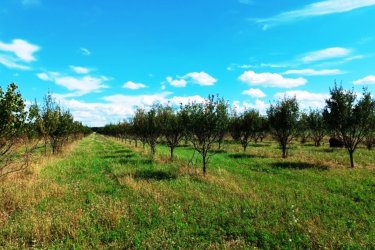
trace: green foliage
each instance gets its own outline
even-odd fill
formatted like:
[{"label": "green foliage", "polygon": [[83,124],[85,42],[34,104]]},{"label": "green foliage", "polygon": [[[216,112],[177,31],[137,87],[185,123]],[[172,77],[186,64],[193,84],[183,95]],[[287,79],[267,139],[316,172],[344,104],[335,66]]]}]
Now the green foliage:
[{"label": "green foliage", "polygon": [[26,122],[27,115],[24,102],[20,93],[17,89],[17,84],[13,83],[8,86],[6,93],[5,93],[0,86],[0,177],[9,173],[23,168],[23,165],[10,167],[15,161],[15,156],[16,152],[14,152],[17,145],[23,142],[24,138],[25,120]]},{"label": "green foliage", "polygon": [[167,144],[170,149],[170,159],[173,160],[174,156],[174,150],[179,144],[184,135],[185,129],[181,112],[176,112],[173,108],[169,106],[159,107],[159,112],[161,127],[161,133],[165,139]]},{"label": "green foliage", "polygon": [[63,146],[69,142],[69,140],[80,139],[83,135],[87,135],[93,132],[89,128],[83,125],[79,122],[74,121],[73,117],[69,110],[63,110],[56,102],[52,96],[50,92],[45,96],[43,106],[38,116],[37,120],[39,125],[39,129],[40,135],[44,138],[45,146],[45,153],[47,153],[47,143],[51,146],[53,154],[57,154],[62,151]]},{"label": "green foliage", "polygon": [[306,143],[308,139],[311,135],[309,128],[308,119],[308,114],[301,112],[300,115],[297,126],[298,126],[297,132],[297,136],[301,137],[300,138],[300,142],[303,144]]},{"label": "green foliage", "polygon": [[287,149],[288,145],[291,141],[297,134],[298,130],[299,110],[299,106],[297,101],[295,97],[291,98],[283,97],[285,98],[275,104],[271,104],[270,107],[267,111],[268,119],[272,134],[275,139],[279,144],[282,150],[282,157],[286,158],[288,154]]},{"label": "green foliage", "polygon": [[185,120],[186,132],[196,151],[202,156],[203,174],[206,175],[206,169],[209,157],[209,153],[212,149],[214,143],[218,141],[223,133],[227,131],[228,123],[228,105],[224,99],[211,95],[204,103],[196,103],[196,102],[188,104],[183,107],[183,115]]},{"label": "green foliage", "polygon": [[235,113],[232,117],[230,123],[230,129],[231,135],[233,139],[241,144],[244,152],[245,152],[251,139],[257,140],[261,135],[264,125],[264,119],[260,115],[258,111],[254,110],[249,110],[238,116]]},{"label": "green foliage", "polygon": [[373,131],[373,125],[369,121],[375,111],[375,103],[370,94],[365,88],[361,97],[358,101],[356,93],[352,90],[345,91],[340,85],[340,87],[336,85],[330,90],[330,98],[326,102],[326,106],[323,113],[327,126],[333,133],[336,136],[342,140],[346,149],[347,149],[350,157],[350,166],[354,168],[354,160],[353,155],[357,147],[371,131]]},{"label": "green foliage", "polygon": [[324,120],[322,111],[318,110],[311,110],[306,118],[308,128],[312,139],[313,139],[315,146],[319,147],[321,144],[322,139],[323,139],[327,129]]}]

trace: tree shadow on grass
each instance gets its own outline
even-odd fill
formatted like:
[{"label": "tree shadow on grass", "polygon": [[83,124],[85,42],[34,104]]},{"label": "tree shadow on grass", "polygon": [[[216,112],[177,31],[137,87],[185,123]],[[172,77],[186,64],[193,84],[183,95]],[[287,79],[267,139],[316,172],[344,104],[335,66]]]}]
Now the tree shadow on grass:
[{"label": "tree shadow on grass", "polygon": [[116,154],[120,154],[131,153],[134,151],[127,149],[119,149],[121,150],[117,150],[112,153]]},{"label": "tree shadow on grass", "polygon": [[120,159],[119,158],[119,163],[122,164],[127,165],[131,164],[129,165],[142,165],[147,164],[145,165],[152,164],[153,164],[153,161],[149,159],[132,159],[132,157],[124,158],[124,157]]},{"label": "tree shadow on grass", "polygon": [[120,155],[118,154],[112,154],[108,155],[102,156],[103,159],[128,159],[134,157],[135,154]]},{"label": "tree shadow on grass", "polygon": [[295,169],[299,170],[308,169],[315,169],[323,171],[329,169],[329,167],[324,165],[307,163],[305,162],[277,162],[275,163],[271,163],[270,166],[274,168],[289,169]]},{"label": "tree shadow on grass", "polygon": [[260,156],[249,154],[243,153],[239,153],[237,154],[229,154],[228,157],[234,159],[246,159],[261,158],[265,158],[264,156]]},{"label": "tree shadow on grass", "polygon": [[159,181],[164,180],[172,180],[177,178],[177,174],[169,172],[158,170],[138,170],[134,173],[133,177],[134,179],[139,180],[155,180]]},{"label": "tree shadow on grass", "polygon": [[249,147],[256,147],[254,148],[261,147],[269,147],[273,144],[269,143],[262,142],[264,143],[261,143],[257,144],[259,143],[250,144]]},{"label": "tree shadow on grass", "polygon": [[227,151],[223,149],[217,149],[215,150],[211,150],[212,153],[216,154],[220,154],[227,153]]}]

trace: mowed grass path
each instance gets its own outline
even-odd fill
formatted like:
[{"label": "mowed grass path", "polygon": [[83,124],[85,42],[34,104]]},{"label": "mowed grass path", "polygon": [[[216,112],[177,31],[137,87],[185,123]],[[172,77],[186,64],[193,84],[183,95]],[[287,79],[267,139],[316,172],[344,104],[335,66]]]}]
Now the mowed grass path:
[{"label": "mowed grass path", "polygon": [[160,146],[154,163],[131,146],[94,134],[80,142],[69,156],[57,162],[44,167],[39,174],[26,181],[8,182],[0,190],[0,247],[6,249],[31,248],[125,249],[166,249],[174,248],[195,249],[250,248],[254,247],[269,248],[375,248],[375,174],[373,169],[359,168],[354,170],[342,168],[337,169],[283,160],[273,157],[256,157],[251,154],[220,152],[211,159],[207,177],[202,177],[199,162],[190,167],[187,163],[193,149],[182,147],[177,149],[178,160],[174,162],[167,161],[167,148]]}]

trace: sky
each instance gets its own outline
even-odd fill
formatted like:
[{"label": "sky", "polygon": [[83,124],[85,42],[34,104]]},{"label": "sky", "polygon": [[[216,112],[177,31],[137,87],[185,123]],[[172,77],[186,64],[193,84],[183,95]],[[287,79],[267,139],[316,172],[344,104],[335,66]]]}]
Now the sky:
[{"label": "sky", "polygon": [[210,94],[217,94],[224,98],[239,111],[255,108],[264,114],[271,103],[285,96],[296,96],[303,110],[324,107],[324,100],[329,97],[329,89],[335,82],[342,83],[343,87],[361,93],[364,87],[375,93],[375,0],[283,0],[139,0],[135,1],[69,0],[58,1],[36,0],[0,0],[0,86],[4,89],[11,82],[17,83],[24,98],[29,102],[36,100],[40,103],[49,91],[63,107],[70,110],[76,119],[90,126],[100,126],[130,118],[136,107],[148,107],[155,102],[174,105],[191,101],[202,101]]}]

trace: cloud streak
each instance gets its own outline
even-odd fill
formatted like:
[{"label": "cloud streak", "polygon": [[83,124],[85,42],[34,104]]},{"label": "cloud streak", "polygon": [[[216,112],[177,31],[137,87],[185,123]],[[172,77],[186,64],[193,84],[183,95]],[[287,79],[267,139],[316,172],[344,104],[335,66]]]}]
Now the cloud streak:
[{"label": "cloud streak", "polygon": [[375,84],[375,75],[370,75],[368,76],[367,76],[361,79],[354,81],[353,84],[358,85],[370,85]]},{"label": "cloud streak", "polygon": [[284,12],[272,17],[260,19],[255,19],[256,23],[262,24],[264,30],[277,25],[289,22],[297,21],[303,19],[311,17],[329,15],[331,14],[348,12],[353,10],[370,6],[375,5],[375,0],[328,0],[324,1],[316,2],[295,10]]},{"label": "cloud streak", "polygon": [[58,85],[66,88],[71,91],[76,91],[75,96],[79,96],[94,92],[98,92],[102,89],[109,87],[105,85],[105,81],[109,81],[109,78],[104,76],[95,77],[93,76],[87,75],[79,77],[64,75],[57,72],[44,72],[36,74],[38,78],[44,81],[49,81],[53,82]]},{"label": "cloud streak", "polygon": [[344,72],[338,69],[324,69],[320,70],[310,69],[301,69],[299,70],[289,70],[283,73],[285,75],[295,75],[314,76],[322,76],[333,75],[337,75],[344,74]]}]

